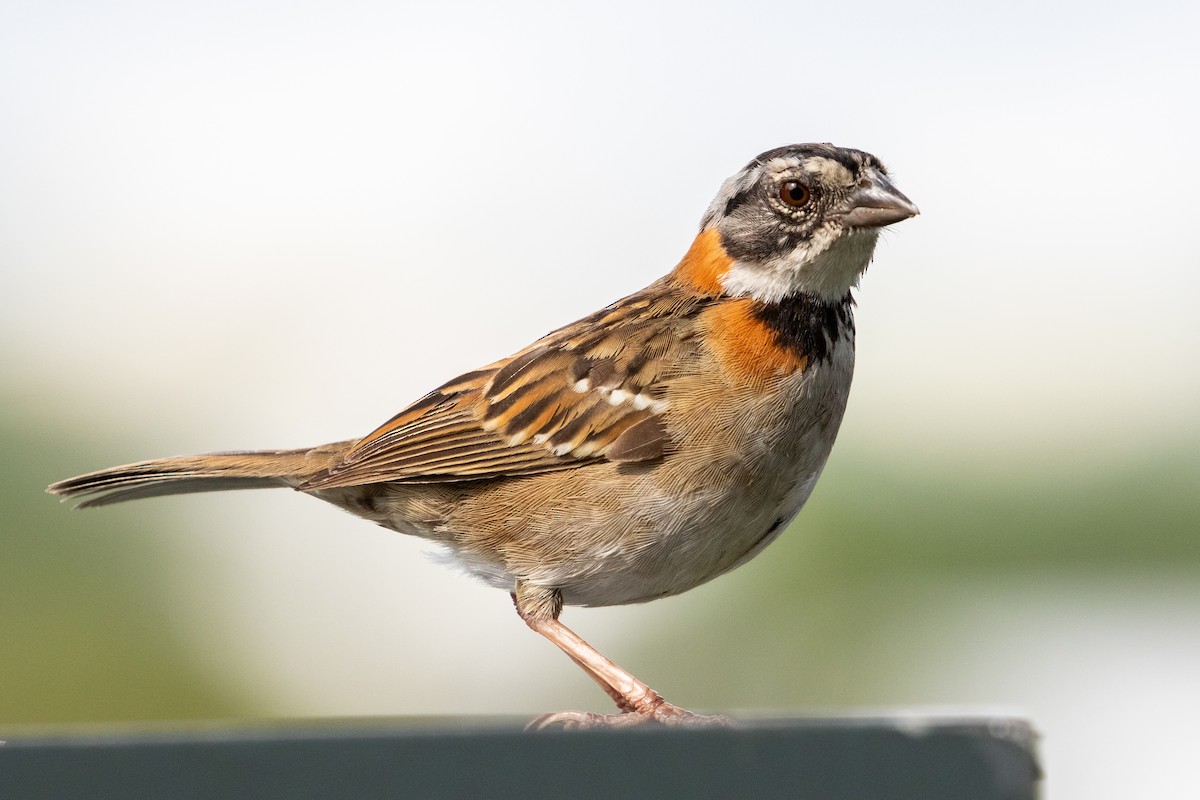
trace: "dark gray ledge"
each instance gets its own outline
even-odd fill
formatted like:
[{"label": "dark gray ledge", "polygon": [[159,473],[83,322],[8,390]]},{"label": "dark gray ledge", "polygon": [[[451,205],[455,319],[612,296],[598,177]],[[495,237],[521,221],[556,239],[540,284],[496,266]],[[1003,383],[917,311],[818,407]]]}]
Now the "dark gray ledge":
[{"label": "dark gray ledge", "polygon": [[40,798],[253,798],[257,800],[327,798],[751,798],[1027,800],[1037,797],[1038,772],[1031,726],[1014,718],[897,717],[748,720],[733,728],[522,732],[521,721],[506,719],[389,719],[108,729],[91,731],[6,731],[0,751],[0,799],[21,800]]}]

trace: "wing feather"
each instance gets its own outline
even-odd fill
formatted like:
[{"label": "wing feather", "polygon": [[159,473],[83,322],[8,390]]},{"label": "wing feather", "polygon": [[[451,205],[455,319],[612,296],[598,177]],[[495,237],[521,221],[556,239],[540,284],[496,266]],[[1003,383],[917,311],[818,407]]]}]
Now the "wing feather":
[{"label": "wing feather", "polygon": [[340,462],[300,487],[309,490],[383,482],[421,483],[472,480],[568,469],[605,459],[634,462],[662,458],[669,450],[670,440],[661,417],[666,408],[666,387],[685,359],[683,350],[694,347],[694,319],[712,299],[682,292],[664,280],[585,319],[554,332],[511,357],[453,379],[408,407],[355,445]]}]

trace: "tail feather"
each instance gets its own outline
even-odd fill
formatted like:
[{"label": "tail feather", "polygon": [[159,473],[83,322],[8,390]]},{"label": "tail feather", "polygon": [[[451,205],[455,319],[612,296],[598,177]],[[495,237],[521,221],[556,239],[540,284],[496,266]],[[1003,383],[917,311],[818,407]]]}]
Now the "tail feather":
[{"label": "tail feather", "polygon": [[65,499],[86,498],[76,507],[85,508],[149,497],[186,493],[256,488],[295,487],[337,463],[354,441],[349,441],[315,448],[275,451],[232,452],[158,459],[109,468],[54,483],[46,490]]}]

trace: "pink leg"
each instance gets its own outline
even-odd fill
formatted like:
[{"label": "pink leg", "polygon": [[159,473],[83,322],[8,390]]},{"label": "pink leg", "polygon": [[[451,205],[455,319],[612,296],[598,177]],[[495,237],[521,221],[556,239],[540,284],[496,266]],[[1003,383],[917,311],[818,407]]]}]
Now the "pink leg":
[{"label": "pink leg", "polygon": [[[608,716],[582,712],[565,712],[543,715],[530,723],[530,728],[543,728],[558,724],[568,728],[597,726],[630,725],[649,723],[672,724],[728,724],[727,718],[699,716],[668,703],[654,690],[607,658],[557,619],[562,603],[556,596],[550,603],[524,603],[528,593],[519,588],[514,598],[519,613],[529,627],[555,644],[588,674],[614,701],[622,713]],[[532,605],[538,605],[540,613],[525,611]]]}]

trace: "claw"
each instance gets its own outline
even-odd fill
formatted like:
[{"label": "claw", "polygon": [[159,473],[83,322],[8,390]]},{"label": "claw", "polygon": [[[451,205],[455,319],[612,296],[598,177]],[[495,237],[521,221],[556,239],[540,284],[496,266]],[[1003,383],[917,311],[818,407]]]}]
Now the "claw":
[{"label": "claw", "polygon": [[667,703],[662,703],[647,711],[633,711],[609,715],[578,711],[569,711],[543,714],[530,721],[524,729],[528,731],[548,730],[557,727],[567,730],[606,728],[614,729],[650,725],[700,727],[726,727],[734,724],[731,719],[723,715],[699,715]]}]

